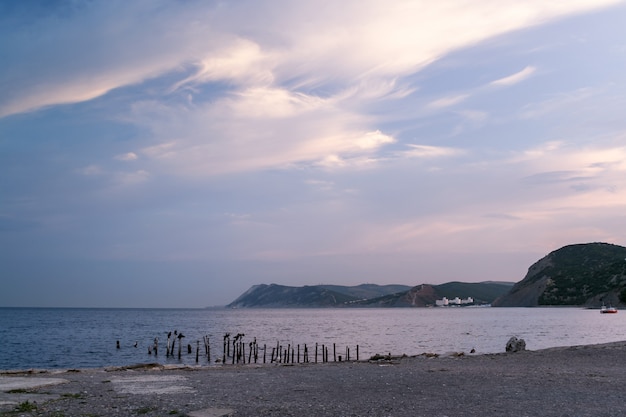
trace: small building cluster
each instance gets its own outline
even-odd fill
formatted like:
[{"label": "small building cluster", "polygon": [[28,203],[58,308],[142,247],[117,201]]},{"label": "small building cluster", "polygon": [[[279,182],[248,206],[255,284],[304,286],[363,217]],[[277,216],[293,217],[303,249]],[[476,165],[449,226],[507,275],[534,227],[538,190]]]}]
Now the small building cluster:
[{"label": "small building cluster", "polygon": [[474,304],[474,300],[472,297],[468,297],[465,299],[461,299],[458,297],[453,298],[455,299],[449,299],[445,297],[441,298],[443,299],[437,300],[435,301],[435,305],[439,307],[454,306],[458,306],[469,305]]}]

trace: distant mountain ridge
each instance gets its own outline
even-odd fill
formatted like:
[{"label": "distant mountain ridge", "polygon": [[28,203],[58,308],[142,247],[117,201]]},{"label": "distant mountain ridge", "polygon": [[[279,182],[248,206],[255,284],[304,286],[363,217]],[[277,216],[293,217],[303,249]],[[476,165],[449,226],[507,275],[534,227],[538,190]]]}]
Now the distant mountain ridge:
[{"label": "distant mountain ridge", "polygon": [[603,303],[622,307],[626,306],[626,247],[600,242],[568,245],[550,253],[530,266],[524,279],[516,283],[508,282],[489,282],[473,283],[453,282],[437,285],[422,284],[417,286],[364,284],[356,286],[324,285],[293,287],[274,284],[255,285],[227,306],[237,308],[290,307],[424,307],[434,305],[436,300],[445,297],[449,299],[471,297],[479,304],[490,304],[495,307],[524,307],[557,305],[598,307]]},{"label": "distant mountain ridge", "polygon": [[437,285],[424,284],[413,287],[402,285],[387,285],[363,284],[355,286],[323,285],[296,287],[273,284],[260,284],[252,287],[227,306],[231,308],[260,308],[307,307],[311,308],[320,307],[423,307],[435,304],[435,300],[446,297],[451,299],[455,297],[465,298],[470,297],[474,298],[477,303],[489,303],[510,290],[514,283],[493,282],[473,283],[450,282],[445,284]]},{"label": "distant mountain ridge", "polygon": [[519,282],[506,294],[494,301],[493,305],[505,307],[512,306],[528,307],[546,305],[569,305],[597,307],[604,303],[622,306],[626,305],[626,247],[605,243],[585,243],[565,246],[552,252],[532,265],[523,280]]}]

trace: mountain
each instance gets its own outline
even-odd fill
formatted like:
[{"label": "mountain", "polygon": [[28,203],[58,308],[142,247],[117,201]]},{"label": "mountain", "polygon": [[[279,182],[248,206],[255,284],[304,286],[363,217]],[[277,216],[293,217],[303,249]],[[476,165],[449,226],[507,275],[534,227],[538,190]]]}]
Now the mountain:
[{"label": "mountain", "polygon": [[605,243],[588,243],[584,244],[569,245],[552,252],[532,265],[529,269],[524,279],[516,284],[509,293],[499,298],[493,302],[492,306],[519,306],[523,307],[545,305],[565,305],[598,306],[603,302],[615,305],[623,305],[626,300],[626,247]]},{"label": "mountain", "polygon": [[319,287],[344,294],[359,299],[369,299],[384,296],[390,294],[398,293],[408,291],[412,287],[405,285],[399,285],[393,284],[387,285],[365,284],[354,286],[326,285],[319,285]]},{"label": "mountain", "polygon": [[475,304],[488,304],[511,289],[514,284],[506,282],[495,282],[465,283],[456,281],[438,285],[423,284],[414,287],[407,291],[388,295],[372,299],[363,300],[351,303],[354,305],[384,307],[425,307],[434,305],[436,300],[444,298],[453,299],[456,297],[463,299],[470,297],[474,299]]},{"label": "mountain", "polygon": [[293,287],[274,284],[266,284],[256,285],[252,287],[227,306],[233,308],[241,308],[254,307],[259,308],[282,307],[423,307],[435,304],[435,300],[447,297],[451,299],[455,297],[465,298],[470,297],[474,298],[478,304],[489,303],[499,296],[509,291],[514,283],[498,283],[494,282],[472,283],[451,282],[446,284],[438,285],[423,284],[418,286],[363,284],[356,286],[320,285],[315,286]]},{"label": "mountain", "polygon": [[341,306],[348,302],[358,299],[351,295],[318,286],[291,287],[274,284],[262,284],[260,285],[255,285],[227,306],[232,308],[253,307],[326,307]]}]

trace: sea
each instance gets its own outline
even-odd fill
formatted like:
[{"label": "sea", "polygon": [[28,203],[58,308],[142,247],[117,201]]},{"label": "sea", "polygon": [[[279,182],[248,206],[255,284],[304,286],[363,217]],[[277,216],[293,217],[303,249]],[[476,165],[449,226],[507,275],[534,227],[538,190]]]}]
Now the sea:
[{"label": "sea", "polygon": [[[299,347],[303,355],[305,344],[312,363],[315,345],[331,347],[330,361],[338,355],[346,359],[349,352],[353,361],[358,347],[360,361],[375,355],[415,355],[433,353],[444,355],[453,353],[478,354],[505,352],[506,342],[513,336],[524,339],[529,350],[566,346],[612,342],[626,340],[626,311],[615,314],[600,314],[599,310],[575,308],[518,308],[464,307],[458,308],[268,309],[142,309],[0,308],[0,370],[101,368],[152,363],[199,366],[218,366],[215,361],[223,356],[224,337],[228,333],[231,339],[240,333],[245,346],[254,341],[261,347],[267,346],[267,359],[269,363],[271,349],[277,345]],[[166,355],[167,336],[170,332],[184,335],[180,358],[177,345],[173,355]],[[207,357],[204,342],[207,337],[209,341],[211,360]],[[160,348],[154,352],[155,338]],[[196,363],[196,349],[199,357]]]}]

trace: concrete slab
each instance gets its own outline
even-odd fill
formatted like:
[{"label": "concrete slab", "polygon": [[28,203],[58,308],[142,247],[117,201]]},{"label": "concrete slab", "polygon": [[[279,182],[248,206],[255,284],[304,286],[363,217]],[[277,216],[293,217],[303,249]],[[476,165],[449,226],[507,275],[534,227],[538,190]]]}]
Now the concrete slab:
[{"label": "concrete slab", "polygon": [[233,416],[236,411],[232,409],[218,408],[208,408],[203,410],[193,411],[188,413],[188,417],[226,417]]},{"label": "concrete slab", "polygon": [[182,384],[188,379],[186,377],[174,375],[145,375],[143,376],[135,376],[115,378],[111,381],[116,392],[126,394],[144,395],[149,394],[167,394],[190,393],[197,392],[191,387]]},{"label": "concrete slab", "polygon": [[70,382],[68,380],[60,378],[45,378],[23,377],[10,377],[0,376],[0,406],[14,406],[26,401],[33,402],[42,402],[58,398],[59,395],[22,392],[24,391],[52,385],[56,385]]},{"label": "concrete slab", "polygon": [[0,376],[0,392],[6,392],[14,390],[25,390],[37,388],[50,385],[55,385],[69,382],[68,380],[60,378],[46,378],[24,377],[10,377]]}]

